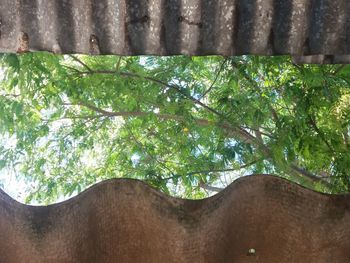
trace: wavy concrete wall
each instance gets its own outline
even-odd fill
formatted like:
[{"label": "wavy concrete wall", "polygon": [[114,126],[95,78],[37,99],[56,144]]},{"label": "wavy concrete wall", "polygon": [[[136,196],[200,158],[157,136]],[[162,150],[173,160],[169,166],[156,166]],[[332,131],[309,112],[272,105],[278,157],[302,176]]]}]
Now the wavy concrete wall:
[{"label": "wavy concrete wall", "polygon": [[210,198],[196,201],[177,199],[162,194],[139,181],[123,179],[110,180],[97,184],[79,195],[65,202],[44,207],[26,206],[13,200],[3,192],[0,192],[0,263],[51,263],[86,262],[117,263],[211,262],[215,263],[226,262],[255,262],[278,263],[289,262],[346,263],[350,261],[350,195],[327,195],[314,192],[282,179],[266,175],[257,175],[239,179],[222,192]]},{"label": "wavy concrete wall", "polygon": [[0,52],[24,52],[28,50],[45,50],[58,53],[111,54],[131,55],[140,54],[170,55],[175,54],[202,55],[213,54],[231,55],[250,54],[270,55],[287,54],[295,55],[297,62],[314,63],[346,63],[350,61],[350,15],[350,1],[345,0],[179,0],[16,0],[0,0]]}]

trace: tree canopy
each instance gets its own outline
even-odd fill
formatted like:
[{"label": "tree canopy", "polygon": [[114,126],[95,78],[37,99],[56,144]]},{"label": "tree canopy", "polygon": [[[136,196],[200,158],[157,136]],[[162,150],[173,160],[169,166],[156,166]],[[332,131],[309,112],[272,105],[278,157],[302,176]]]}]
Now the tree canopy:
[{"label": "tree canopy", "polygon": [[163,57],[130,57],[66,55],[62,56],[46,53],[29,53],[21,55],[7,54],[1,56],[0,127],[2,142],[0,146],[0,168],[5,172],[11,171],[17,176],[27,181],[28,201],[52,202],[62,195],[70,196],[101,180],[124,177],[141,179],[164,192],[190,198],[201,198],[227,172],[242,175],[257,173],[270,173],[289,179],[316,190],[331,193],[349,192],[350,186],[349,117],[350,111],[350,66],[328,65],[294,65],[288,57],[259,57],[253,56],[231,57],[189,57],[185,56]]}]

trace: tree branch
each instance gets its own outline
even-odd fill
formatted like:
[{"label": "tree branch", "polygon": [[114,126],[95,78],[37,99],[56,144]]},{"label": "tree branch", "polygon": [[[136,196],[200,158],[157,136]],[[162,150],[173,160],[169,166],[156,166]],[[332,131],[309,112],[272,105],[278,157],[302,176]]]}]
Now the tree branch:
[{"label": "tree branch", "polygon": [[[181,87],[167,83],[152,77],[144,76],[139,75],[135,73],[125,72],[117,72],[113,70],[94,70],[96,71],[81,72],[81,74],[118,74],[122,76],[137,78],[142,78],[161,85],[174,90],[193,102],[193,103],[198,105],[210,112],[223,119],[225,119],[224,115],[212,108],[206,105],[199,100],[193,97],[188,95],[183,91]],[[230,127],[231,125],[226,121],[220,126],[228,128],[237,135],[238,135],[240,139],[244,141],[245,143],[249,143],[257,146],[263,150],[263,151],[267,152],[268,150],[265,145],[260,145],[260,141],[259,143],[254,136],[241,127]],[[120,112],[118,116],[122,116],[124,114]],[[111,114],[110,112],[106,114]],[[115,115],[112,113],[113,117]],[[144,115],[145,113],[140,114]]]},{"label": "tree branch", "polygon": [[188,95],[184,92],[182,88],[177,85],[169,84],[160,80],[156,79],[152,77],[145,76],[141,76],[137,74],[128,72],[120,72],[121,77],[122,76],[125,76],[137,78],[143,78],[150,81],[161,85],[174,90],[193,102],[198,105],[212,113],[218,116],[222,116],[223,115],[214,109],[206,105],[199,100],[193,97]]},{"label": "tree branch", "polygon": [[338,74],[346,65],[347,64],[343,64],[339,66],[332,74],[334,76]]},{"label": "tree branch", "polygon": [[72,70],[78,74],[82,74],[82,72],[74,67],[68,66],[69,65],[64,65],[62,66],[68,69]]},{"label": "tree branch", "polygon": [[300,167],[295,164],[291,164],[290,167],[292,170],[293,171],[313,181],[314,182],[319,182],[326,186],[326,187],[331,188],[332,186],[331,184],[326,181],[322,178],[319,177],[308,171],[303,168]]},{"label": "tree branch", "polygon": [[203,182],[200,182],[199,185],[200,187],[206,190],[214,192],[219,192],[223,190],[223,188],[222,188],[211,186],[208,185]]},{"label": "tree branch", "polygon": [[[159,118],[165,120],[172,120],[182,122],[186,121],[183,116],[167,114],[160,114],[152,112],[142,112],[138,111],[128,112],[112,112],[101,109],[91,104],[84,102],[80,102],[72,104],[73,103],[63,103],[63,105],[68,105],[75,106],[77,105],[86,107],[105,116],[110,117],[141,117],[153,114]],[[230,125],[226,122],[219,124],[215,122],[204,119],[198,119],[194,118],[193,121],[197,124],[201,126],[209,126],[211,125],[219,127],[225,130],[227,134],[238,138],[244,142],[249,143],[257,145],[256,138],[249,133],[243,129],[237,128]],[[266,147],[265,151],[269,150]]]},{"label": "tree branch", "polygon": [[276,124],[279,120],[279,119],[278,115],[276,111],[272,106],[273,105],[269,104],[269,108],[272,115],[273,119],[275,122]]},{"label": "tree branch", "polygon": [[299,65],[294,62],[292,62],[292,65],[296,68],[297,68],[300,73],[303,73],[303,67]]},{"label": "tree branch", "polygon": [[[215,125],[223,129],[227,134],[239,139],[246,143],[249,143],[259,148],[267,159],[272,159],[271,151],[266,145],[261,143],[257,138],[241,127],[234,127],[226,121],[218,124],[218,123],[204,119],[194,119],[195,123],[202,126]],[[193,103],[198,105],[217,116],[221,117],[222,119],[226,118],[221,113],[203,103],[197,99],[186,94],[179,86],[167,83],[152,77],[137,75],[139,74],[128,72],[118,72],[111,70],[98,70],[92,71],[88,70],[87,72],[81,72],[81,74],[118,74],[121,76],[136,78],[142,78],[174,90],[193,102]],[[86,103],[80,102],[79,104],[109,117],[115,117],[119,116],[124,117],[130,117],[145,116],[150,114],[154,114],[159,118],[166,120],[173,120],[182,122],[186,120],[183,116],[164,114],[159,114],[148,112],[141,112],[137,111],[133,112],[110,112]],[[290,166],[290,171],[306,177],[314,181],[319,182],[328,183],[321,179],[294,164]],[[248,81],[252,81],[246,75]]]},{"label": "tree branch", "polygon": [[121,76],[129,77],[134,78],[142,78],[148,80],[152,82],[174,90],[193,102],[198,105],[202,107],[212,113],[213,113],[218,116],[222,116],[223,115],[214,109],[206,105],[199,100],[193,97],[186,94],[182,89],[182,88],[176,85],[170,84],[167,83],[152,77],[144,76],[139,75],[139,74],[128,72],[118,72],[114,70],[88,70],[88,72],[81,72],[81,74],[110,74],[115,75],[113,74],[118,74]]},{"label": "tree branch", "polygon": [[343,131],[345,132],[342,132],[342,135],[344,143],[346,147],[349,147],[349,136],[347,131]]},{"label": "tree branch", "polygon": [[1,97],[4,97],[9,98],[7,97],[17,98],[21,96],[21,94],[0,94]]},{"label": "tree branch", "polygon": [[122,56],[119,56],[116,66],[116,71],[118,72],[120,67]]},{"label": "tree branch", "polygon": [[328,142],[325,137],[323,132],[319,129],[314,118],[310,115],[308,115],[310,124],[311,124],[314,129],[320,137],[321,139],[327,146],[331,152],[334,152],[334,150]]},{"label": "tree branch", "polygon": [[[93,105],[83,102],[75,104],[66,103],[63,105],[78,105],[86,107],[103,115],[107,117],[141,117],[153,114],[159,118],[165,120],[171,120],[181,122],[187,121],[183,116],[167,114],[162,114],[150,112],[142,112],[138,111],[132,112],[112,112],[101,109]],[[204,119],[194,119],[193,121],[200,126],[208,126],[212,125],[223,129],[227,134],[240,139],[249,143],[256,144],[256,140],[255,137],[251,136],[248,132],[244,133],[240,130],[225,123],[220,124]],[[290,164],[290,172],[298,174],[303,176],[315,182],[319,182],[323,183],[327,187],[331,187],[331,184],[311,173],[300,167],[295,164]],[[262,149],[264,154],[267,159],[271,159],[271,154],[270,149],[266,147]],[[251,163],[246,165],[252,165]],[[254,139],[250,138],[253,137]]]},{"label": "tree branch", "polygon": [[272,139],[274,139],[276,138],[272,135],[266,132],[260,130],[262,129],[266,130],[267,128],[262,127],[256,128],[251,128],[246,126],[242,126],[242,128],[248,129],[255,132],[255,133],[257,132],[261,135],[263,135]]},{"label": "tree branch", "polygon": [[262,159],[258,159],[251,162],[240,166],[241,167],[236,168],[218,169],[204,170],[198,171],[187,173],[187,175],[201,174],[208,173],[226,172],[228,172],[235,171],[246,168],[255,164],[258,162],[264,160]]},{"label": "tree branch", "polygon": [[70,57],[74,60],[80,64],[86,69],[87,69],[89,73],[92,73],[93,71],[88,65],[81,60],[75,56],[70,54],[69,57]]}]

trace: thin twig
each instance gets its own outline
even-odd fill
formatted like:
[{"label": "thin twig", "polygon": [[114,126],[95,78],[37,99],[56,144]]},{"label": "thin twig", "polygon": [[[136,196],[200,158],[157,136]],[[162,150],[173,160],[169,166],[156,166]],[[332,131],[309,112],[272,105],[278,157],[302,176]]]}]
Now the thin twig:
[{"label": "thin twig", "polygon": [[300,73],[303,73],[303,67],[293,62],[292,61],[292,65],[297,68]]},{"label": "thin twig", "polygon": [[217,73],[216,74],[215,78],[211,85],[203,94],[200,99],[200,100],[204,98],[212,89],[214,86],[214,85],[216,82],[222,70],[224,65],[227,61],[227,58],[225,58],[221,64]]},{"label": "thin twig", "polygon": [[220,169],[204,170],[198,171],[187,173],[187,175],[202,174],[214,173],[223,172],[228,172],[235,171],[246,168],[255,164],[258,162],[264,160],[262,159],[258,159],[251,162],[240,166],[241,167],[235,168]]},{"label": "thin twig", "polygon": [[120,66],[122,57],[120,56],[118,59],[116,66],[116,70],[118,73]]},{"label": "thin twig", "polygon": [[321,139],[327,146],[331,152],[334,152],[334,150],[325,137],[323,132],[319,129],[314,118],[310,115],[308,115],[310,123],[314,129],[320,137]]},{"label": "thin twig", "polygon": [[[157,156],[155,156],[151,153],[149,151],[141,141],[136,138],[136,137],[130,128],[127,125],[125,126],[129,133],[133,138],[136,143],[142,148],[143,148],[150,157],[152,159],[171,174],[173,178],[175,175],[170,168],[167,167],[164,163],[159,160],[158,160]],[[158,180],[159,179],[162,179],[160,175],[157,175]]]},{"label": "thin twig", "polygon": [[136,78],[142,78],[161,85],[170,89],[172,89],[176,91],[182,95],[186,98],[194,102],[194,103],[199,105],[209,111],[215,114],[216,115],[221,116],[223,115],[214,109],[206,105],[197,99],[191,96],[186,94],[182,89],[182,88],[176,85],[169,84],[155,78],[146,76],[142,76],[138,74],[129,72],[117,72],[114,70],[94,70],[96,71],[81,72],[81,74],[118,74],[121,76]]},{"label": "thin twig", "polygon": [[53,122],[66,120],[83,119],[94,119],[106,117],[107,116],[100,114],[102,115],[91,115],[69,116],[65,116],[61,118],[53,119],[42,119],[40,120],[47,123],[51,123]]},{"label": "thin twig", "polygon": [[79,74],[83,73],[79,70],[73,67],[67,65],[63,65],[63,67],[67,68],[74,71]]},{"label": "thin twig", "polygon": [[88,65],[78,58],[73,55],[70,54],[69,56],[74,60],[80,64],[84,67],[91,73],[94,71],[88,66]]},{"label": "thin twig", "polygon": [[338,74],[346,65],[347,64],[342,64],[344,65],[340,65],[332,74],[333,76]]},{"label": "thin twig", "polygon": [[9,97],[16,98],[21,96],[21,94],[0,94],[0,96],[5,97]]}]

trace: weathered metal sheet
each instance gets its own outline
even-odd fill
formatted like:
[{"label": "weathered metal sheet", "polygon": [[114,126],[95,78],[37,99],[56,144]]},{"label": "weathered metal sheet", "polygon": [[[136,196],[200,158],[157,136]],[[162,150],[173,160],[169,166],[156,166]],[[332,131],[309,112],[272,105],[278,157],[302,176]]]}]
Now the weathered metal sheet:
[{"label": "weathered metal sheet", "polygon": [[[142,54],[171,55],[175,54],[202,55],[218,54],[228,56],[246,54],[268,55],[289,54],[300,57],[296,61],[307,61],[323,63],[348,62],[350,45],[350,1],[345,0],[175,0],[7,0],[0,0],[0,52],[23,52],[28,50],[45,50],[58,53],[110,54],[131,55]],[[312,56],[310,55],[328,55],[327,59],[323,59],[319,56],[304,58],[299,56]],[[336,59],[329,59],[332,55],[336,55]]]},{"label": "weathered metal sheet", "polygon": [[65,202],[45,207],[33,207],[17,203],[0,190],[0,262],[9,263],[83,263],[87,262],[102,263],[154,263],[175,262],[179,263],[258,262],[274,263],[307,262],[327,262],[348,263],[350,256],[350,196],[323,195],[301,187],[280,178],[263,175],[241,178],[216,196],[198,201],[171,198],[156,191],[140,181],[121,179],[106,181],[94,186],[81,194]]}]

